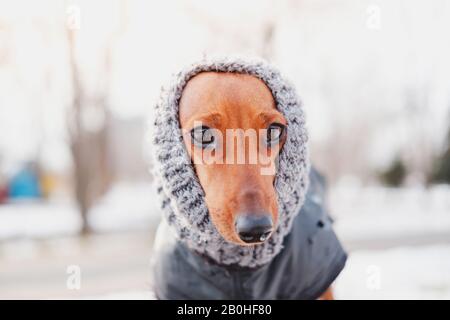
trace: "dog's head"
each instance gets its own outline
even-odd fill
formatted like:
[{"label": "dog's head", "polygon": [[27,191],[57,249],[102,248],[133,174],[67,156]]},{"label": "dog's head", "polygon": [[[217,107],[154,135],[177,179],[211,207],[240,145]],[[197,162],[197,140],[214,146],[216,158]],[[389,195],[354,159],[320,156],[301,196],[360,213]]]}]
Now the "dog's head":
[{"label": "dog's head", "polygon": [[171,82],[164,86],[155,108],[151,128],[153,163],[153,172],[165,220],[179,239],[191,249],[206,255],[221,264],[235,264],[252,267],[266,263],[283,249],[283,238],[290,232],[294,219],[305,200],[309,179],[308,139],[303,110],[295,89],[281,74],[277,69],[260,58],[226,57],[208,57],[193,63],[174,74]]},{"label": "dog's head", "polygon": [[191,158],[201,185],[205,194],[205,198],[212,222],[223,237],[230,242],[242,245],[249,245],[265,241],[271,234],[278,222],[278,207],[277,196],[274,184],[276,159],[287,137],[287,120],[276,108],[275,101],[270,90],[263,81],[253,76],[244,74],[216,72],[202,72],[189,80],[182,93],[179,105],[179,119],[185,145]]}]

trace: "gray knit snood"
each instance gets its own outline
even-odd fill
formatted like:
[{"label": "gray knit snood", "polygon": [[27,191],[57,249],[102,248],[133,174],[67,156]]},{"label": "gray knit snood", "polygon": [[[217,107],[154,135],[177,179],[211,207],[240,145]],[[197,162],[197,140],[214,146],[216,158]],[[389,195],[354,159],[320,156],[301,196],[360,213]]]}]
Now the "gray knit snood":
[{"label": "gray knit snood", "polygon": [[[160,99],[155,108],[155,117],[152,126],[152,149],[154,160],[154,174],[157,186],[157,191],[160,196],[164,218],[174,232],[176,237],[190,248],[213,259],[219,264],[228,265],[236,264],[245,267],[257,267],[267,263],[281,251],[284,237],[290,232],[293,220],[298,213],[304,201],[308,185],[309,162],[307,144],[307,133],[301,104],[293,87],[283,79],[278,71],[262,60],[235,58],[205,59],[191,65],[175,75],[170,85],[162,91]],[[241,246],[227,242],[216,229],[210,218],[204,197],[204,192],[195,173],[192,163],[184,144],[178,116],[179,102],[184,88],[189,80],[199,73],[209,71],[249,74],[262,80],[272,92],[277,108],[287,120],[287,139],[279,155],[275,184],[278,199],[279,215],[278,224],[272,235],[266,242],[252,246]]]}]

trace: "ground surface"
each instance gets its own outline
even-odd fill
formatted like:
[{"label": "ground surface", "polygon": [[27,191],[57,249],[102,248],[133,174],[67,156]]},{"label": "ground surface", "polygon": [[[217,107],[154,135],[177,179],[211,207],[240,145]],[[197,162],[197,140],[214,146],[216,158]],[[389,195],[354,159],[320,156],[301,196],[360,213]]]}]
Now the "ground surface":
[{"label": "ground surface", "polygon": [[[68,203],[13,204],[0,206],[0,293],[0,299],[9,298],[65,298],[147,299],[152,298],[149,268],[154,230],[159,217],[155,201],[147,196],[151,190],[141,187],[118,186],[93,210],[92,221],[98,233],[93,236],[82,238],[75,236],[79,226],[79,220],[73,207]],[[448,186],[430,190],[408,190],[370,189],[356,190],[336,189],[331,192],[329,204],[336,219],[336,231],[350,252],[348,263],[335,285],[336,298],[375,299],[406,298],[411,299],[450,299],[450,195]],[[80,289],[71,289],[69,283],[71,266],[79,266],[81,273]]]}]

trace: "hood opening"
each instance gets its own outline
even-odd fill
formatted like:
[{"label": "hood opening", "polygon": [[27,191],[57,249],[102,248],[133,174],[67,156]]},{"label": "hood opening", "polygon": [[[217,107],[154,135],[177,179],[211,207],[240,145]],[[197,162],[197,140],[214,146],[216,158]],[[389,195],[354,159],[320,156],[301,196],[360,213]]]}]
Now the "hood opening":
[{"label": "hood opening", "polygon": [[[171,82],[162,90],[160,98],[155,107],[155,117],[152,125],[152,148],[155,180],[160,198],[164,218],[179,241],[184,242],[189,248],[209,257],[217,263],[227,265],[238,265],[242,267],[257,267],[267,263],[282,250],[283,239],[290,231],[294,219],[304,202],[308,185],[309,165],[307,142],[308,138],[302,106],[293,86],[284,79],[277,70],[263,60],[233,57],[206,58],[189,66],[175,74]],[[287,139],[278,156],[274,184],[278,199],[278,224],[272,235],[266,242],[252,246],[241,246],[227,242],[216,229],[209,216],[202,189],[184,144],[178,116],[179,102],[184,88],[189,80],[199,73],[209,71],[249,74],[262,80],[271,91],[277,108],[287,120]]]}]

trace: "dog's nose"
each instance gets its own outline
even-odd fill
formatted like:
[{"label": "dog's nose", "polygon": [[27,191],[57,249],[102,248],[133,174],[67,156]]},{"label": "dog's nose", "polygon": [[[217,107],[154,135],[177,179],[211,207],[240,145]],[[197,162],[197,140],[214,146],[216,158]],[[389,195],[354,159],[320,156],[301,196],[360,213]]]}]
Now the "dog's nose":
[{"label": "dog's nose", "polygon": [[270,235],[272,231],[273,225],[272,218],[270,214],[259,214],[245,213],[237,216],[235,223],[236,232],[241,240],[247,243],[253,243],[262,242],[266,240]]}]

